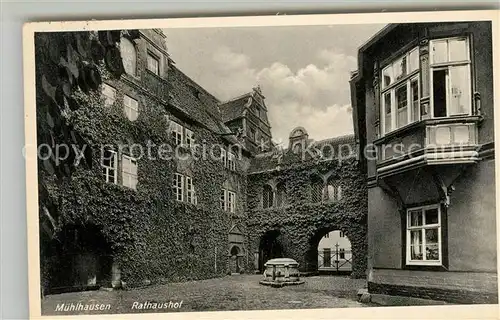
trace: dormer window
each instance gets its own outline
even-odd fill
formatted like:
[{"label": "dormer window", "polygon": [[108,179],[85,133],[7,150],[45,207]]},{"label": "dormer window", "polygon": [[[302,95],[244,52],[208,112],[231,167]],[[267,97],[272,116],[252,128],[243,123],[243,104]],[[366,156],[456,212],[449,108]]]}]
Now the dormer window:
[{"label": "dormer window", "polygon": [[152,54],[148,52],[147,57],[147,69],[153,73],[157,75],[159,75],[159,59],[155,56]]}]

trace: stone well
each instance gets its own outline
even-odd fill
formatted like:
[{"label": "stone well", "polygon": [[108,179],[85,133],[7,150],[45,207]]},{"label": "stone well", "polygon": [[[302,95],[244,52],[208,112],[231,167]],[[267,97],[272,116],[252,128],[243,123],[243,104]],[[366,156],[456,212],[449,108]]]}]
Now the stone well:
[{"label": "stone well", "polygon": [[267,285],[275,287],[281,287],[287,285],[296,285],[305,283],[300,278],[300,273],[298,268],[299,264],[295,260],[288,258],[276,258],[268,261],[264,264],[265,268],[263,275],[265,277],[259,283],[263,285]]}]

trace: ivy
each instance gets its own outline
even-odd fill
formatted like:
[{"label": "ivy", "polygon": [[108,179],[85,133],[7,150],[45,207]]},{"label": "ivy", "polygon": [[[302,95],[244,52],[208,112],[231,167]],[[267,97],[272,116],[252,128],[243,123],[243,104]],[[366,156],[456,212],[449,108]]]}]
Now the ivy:
[{"label": "ivy", "polygon": [[[367,210],[367,195],[365,179],[360,173],[357,160],[353,158],[345,159],[340,162],[336,160],[319,162],[312,159],[302,161],[298,158],[294,158],[290,162],[283,164],[280,171],[270,171],[248,175],[248,190],[249,219],[248,223],[251,251],[258,252],[261,238],[267,232],[273,230],[279,230],[285,255],[299,262],[302,271],[316,271],[309,268],[316,265],[317,257],[317,246],[321,237],[328,231],[337,230],[343,231],[350,240],[353,254],[353,262],[352,277],[357,278],[365,277],[367,250],[366,236],[367,232],[366,216]],[[341,200],[336,202],[316,203],[310,203],[308,189],[310,179],[314,175],[328,172],[332,170],[336,178],[341,179],[343,195]],[[260,206],[260,197],[263,185],[272,179],[285,182],[287,203],[284,207],[263,209]]]}]

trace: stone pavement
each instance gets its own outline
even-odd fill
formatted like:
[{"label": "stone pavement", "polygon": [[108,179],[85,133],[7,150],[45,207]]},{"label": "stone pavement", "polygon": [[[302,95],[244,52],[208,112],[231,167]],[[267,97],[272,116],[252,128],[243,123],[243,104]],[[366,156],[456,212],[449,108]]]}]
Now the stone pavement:
[{"label": "stone pavement", "polygon": [[[346,276],[317,276],[303,278],[306,284],[279,288],[258,285],[262,275],[235,275],[221,278],[153,286],[128,290],[76,292],[45,296],[42,302],[42,315],[94,314],[98,313],[105,314],[147,312],[212,311],[237,310],[307,309],[314,308],[327,308],[360,307],[373,306],[357,302],[357,291],[365,286],[366,281],[361,279],[351,279]],[[61,311],[63,302],[66,308],[73,305],[73,309],[83,306],[88,306],[98,304],[109,305],[109,309],[101,311]],[[177,302],[177,308],[174,307]]]}]

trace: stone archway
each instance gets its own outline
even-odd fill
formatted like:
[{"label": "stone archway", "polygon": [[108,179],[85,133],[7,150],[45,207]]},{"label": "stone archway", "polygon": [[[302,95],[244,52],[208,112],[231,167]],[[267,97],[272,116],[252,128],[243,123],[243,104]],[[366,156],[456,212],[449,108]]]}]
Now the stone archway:
[{"label": "stone archway", "polygon": [[281,236],[281,230],[271,230],[266,232],[261,236],[259,244],[259,257],[258,266],[259,272],[263,272],[264,268],[264,264],[269,260],[275,258],[279,258],[283,257],[283,245],[280,240]]},{"label": "stone archway", "polygon": [[109,287],[119,280],[119,271],[113,263],[113,257],[111,247],[98,227],[94,225],[66,225],[57,233],[52,241],[52,251],[51,264],[49,272],[49,286],[48,291],[51,293],[97,289],[103,286]]}]

